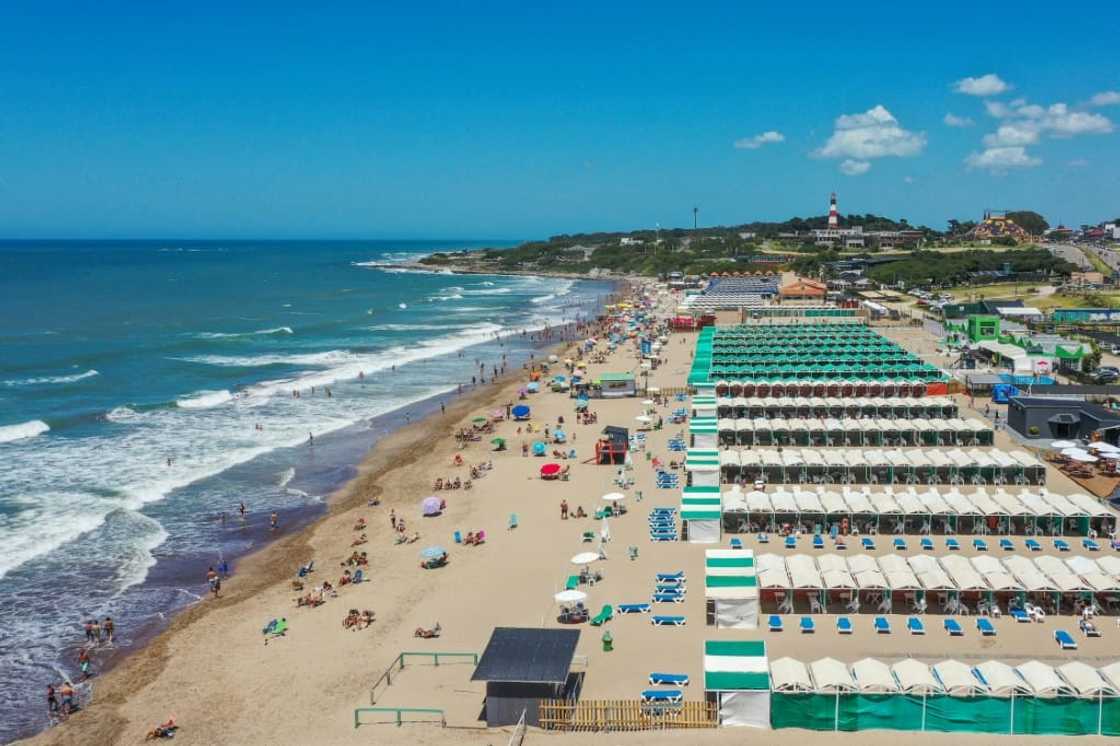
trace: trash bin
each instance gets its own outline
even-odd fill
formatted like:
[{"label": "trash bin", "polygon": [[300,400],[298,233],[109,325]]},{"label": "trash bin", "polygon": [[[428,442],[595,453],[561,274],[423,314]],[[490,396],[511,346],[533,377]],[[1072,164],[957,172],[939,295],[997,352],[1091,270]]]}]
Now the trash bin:
[{"label": "trash bin", "polygon": [[609,652],[613,651],[613,638],[609,630],[605,630],[603,634],[601,639],[602,643],[603,652]]}]

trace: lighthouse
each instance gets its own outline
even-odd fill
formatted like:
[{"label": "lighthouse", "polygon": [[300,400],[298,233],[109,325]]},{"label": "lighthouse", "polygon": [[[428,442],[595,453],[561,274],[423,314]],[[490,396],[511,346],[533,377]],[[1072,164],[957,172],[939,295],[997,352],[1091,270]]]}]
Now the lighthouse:
[{"label": "lighthouse", "polygon": [[828,227],[831,229],[835,229],[839,228],[839,218],[837,206],[837,197],[835,193],[831,193],[829,206]]}]

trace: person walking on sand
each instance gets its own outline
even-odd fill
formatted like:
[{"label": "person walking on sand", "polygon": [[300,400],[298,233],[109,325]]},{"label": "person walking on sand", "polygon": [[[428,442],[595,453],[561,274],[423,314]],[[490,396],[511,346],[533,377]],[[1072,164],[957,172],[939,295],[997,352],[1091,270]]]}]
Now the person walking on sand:
[{"label": "person walking on sand", "polygon": [[278,529],[278,515],[275,511],[271,513],[270,520],[270,530],[275,531]]},{"label": "person walking on sand", "polygon": [[110,616],[106,616],[104,621],[102,624],[102,629],[104,633],[107,644],[112,645],[114,641],[115,624]]},{"label": "person walking on sand", "polygon": [[561,515],[561,519],[564,520],[568,519],[568,515],[569,509],[566,499],[562,499],[560,506]]},{"label": "person walking on sand", "polygon": [[397,519],[395,513],[395,509],[391,509],[390,514],[390,520],[391,526],[394,531],[397,529]]},{"label": "person walking on sand", "polygon": [[245,523],[246,517],[246,513],[247,511],[245,503],[242,500],[239,504],[239,510],[240,520]]},{"label": "person walking on sand", "polygon": [[220,588],[221,584],[219,575],[212,566],[208,568],[207,576],[207,581],[211,592],[214,598],[218,598],[220,593]]},{"label": "person walking on sand", "polygon": [[82,675],[82,680],[90,679],[93,675],[92,666],[88,648],[83,648],[79,650],[77,662]]}]

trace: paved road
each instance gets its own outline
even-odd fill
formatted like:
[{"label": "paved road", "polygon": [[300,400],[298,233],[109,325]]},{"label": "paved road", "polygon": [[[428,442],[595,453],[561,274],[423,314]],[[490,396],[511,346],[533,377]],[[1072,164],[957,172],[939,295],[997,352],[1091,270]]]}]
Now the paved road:
[{"label": "paved road", "polygon": [[1093,266],[1091,262],[1079,248],[1075,246],[1066,244],[1051,244],[1047,247],[1053,254],[1074,264],[1083,270],[1092,270]]}]

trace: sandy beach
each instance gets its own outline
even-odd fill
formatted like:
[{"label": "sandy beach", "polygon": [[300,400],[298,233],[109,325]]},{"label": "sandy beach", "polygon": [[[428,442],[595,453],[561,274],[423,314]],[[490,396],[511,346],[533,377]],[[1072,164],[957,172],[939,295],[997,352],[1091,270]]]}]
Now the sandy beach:
[{"label": "sandy beach", "polygon": [[[615,468],[583,464],[604,424],[632,426],[642,407],[636,398],[591,401],[598,424],[575,424],[572,400],[559,392],[530,395],[533,427],[554,426],[561,416],[577,457],[567,481],[541,481],[537,472],[545,459],[522,456],[518,422],[497,422],[494,433],[508,439],[510,450],[494,452],[487,435],[460,452],[452,435],[474,417],[514,401],[525,376],[517,374],[501,384],[464,395],[445,414],[402,429],[375,447],[358,478],[332,500],[329,515],[304,531],[285,537],[243,561],[218,600],[206,600],[181,615],[153,643],[95,682],[95,705],[66,723],[29,741],[39,744],[140,742],[152,727],[173,715],[179,727],[175,741],[190,744],[239,743],[505,743],[507,732],[487,730],[480,719],[484,685],[470,681],[471,662],[411,663],[375,694],[377,707],[440,708],[447,724],[391,724],[392,714],[366,713],[355,730],[354,710],[371,704],[370,686],[402,651],[482,652],[494,626],[556,627],[557,608],[552,597],[575,570],[568,558],[595,545],[582,542],[582,533],[601,529],[598,520],[560,518],[560,500],[593,513],[604,493],[614,491]],[[1000,635],[982,639],[970,626],[964,639],[946,637],[935,614],[928,617],[925,637],[906,635],[904,614],[891,615],[894,635],[875,635],[869,614],[855,616],[855,634],[840,638],[832,615],[818,616],[815,636],[706,627],[702,585],[667,613],[687,615],[686,627],[654,627],[644,615],[616,617],[608,626],[615,640],[613,653],[601,650],[601,629],[581,624],[576,667],[586,672],[583,699],[634,699],[652,670],[686,672],[693,679],[685,698],[703,698],[703,640],[764,639],[771,661],[787,655],[808,662],[829,655],[849,664],[868,655],[889,662],[910,656],[930,663],[950,657],[967,662],[994,659],[1012,663],[1035,658],[1054,664],[1072,659],[1052,646],[1055,626],[1076,627],[1071,618],[1019,626],[1006,617],[995,622]],[[685,571],[691,579],[703,577],[703,549],[685,542],[650,543],[645,518],[651,506],[677,504],[680,490],[656,489],[650,458],[670,459],[666,441],[685,427],[667,424],[676,401],[656,408],[666,421],[665,429],[647,433],[647,454],[636,453],[627,514],[611,520],[608,559],[597,564],[605,579],[587,590],[592,614],[602,605],[648,601],[655,572]],[[564,736],[531,730],[527,742],[648,744],[809,741],[874,744],[897,740],[891,731],[836,733],[725,730]],[[296,608],[291,582],[300,564],[316,561],[307,587],[339,579],[360,519],[367,521],[368,582],[343,588],[319,608]],[[456,453],[469,465],[492,461],[494,467],[469,490],[441,491],[449,505],[439,517],[421,518],[419,506],[437,477],[466,477],[466,467],[452,466]],[[662,349],[663,364],[650,374],[649,386],[680,387],[687,375],[695,334],[679,333]],[[1120,651],[1120,636],[1108,628],[1103,639],[1085,640],[1076,658],[1097,666],[1112,662]],[[637,354],[627,345],[589,368],[590,374],[638,370]],[[1006,740],[989,736],[906,733],[908,742],[982,744]],[[418,552],[430,544],[449,548],[450,564],[437,570],[420,569]],[[351,631],[340,624],[350,608],[374,610],[377,619],[368,629]],[[415,544],[394,544],[390,509],[421,536]],[[288,619],[288,634],[264,644],[263,626],[277,616]],[[453,544],[452,533],[485,530],[486,543],[476,547]],[[439,639],[415,639],[412,631],[440,622],[443,632]],[[1072,493],[1076,487],[1052,471],[1049,489]],[[742,537],[755,554],[789,551]],[[890,543],[881,540],[875,554],[887,554]],[[1094,742],[1086,737],[1045,742]],[[517,514],[518,528],[507,528],[511,514]],[[964,414],[968,398],[957,397]]]}]

